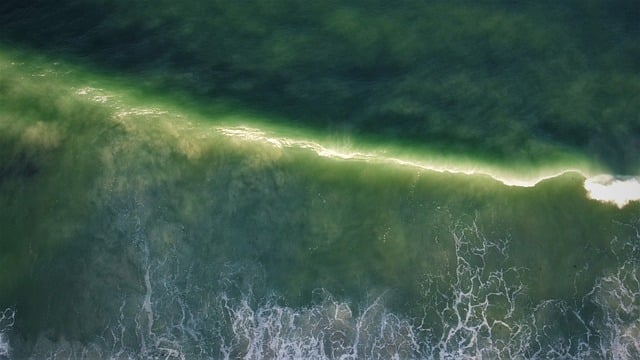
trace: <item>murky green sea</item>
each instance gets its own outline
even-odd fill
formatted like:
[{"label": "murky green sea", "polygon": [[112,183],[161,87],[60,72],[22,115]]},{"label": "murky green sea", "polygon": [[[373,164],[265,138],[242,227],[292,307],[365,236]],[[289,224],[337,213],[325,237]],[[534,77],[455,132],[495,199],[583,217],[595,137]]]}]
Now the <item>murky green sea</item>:
[{"label": "murky green sea", "polygon": [[640,7],[636,1],[494,2],[440,1],[238,1],[6,0],[0,4],[0,359],[640,359]]}]

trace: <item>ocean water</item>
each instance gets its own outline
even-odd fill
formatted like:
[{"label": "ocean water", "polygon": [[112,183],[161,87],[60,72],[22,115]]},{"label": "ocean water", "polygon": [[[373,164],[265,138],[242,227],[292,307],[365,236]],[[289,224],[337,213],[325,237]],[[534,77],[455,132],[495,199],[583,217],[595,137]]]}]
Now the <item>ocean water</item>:
[{"label": "ocean water", "polygon": [[5,2],[0,11],[0,359],[632,359],[640,357],[640,196],[639,147],[638,8],[626,1],[518,5],[404,1],[391,8],[383,2],[248,2],[202,1],[134,3],[114,1]]}]

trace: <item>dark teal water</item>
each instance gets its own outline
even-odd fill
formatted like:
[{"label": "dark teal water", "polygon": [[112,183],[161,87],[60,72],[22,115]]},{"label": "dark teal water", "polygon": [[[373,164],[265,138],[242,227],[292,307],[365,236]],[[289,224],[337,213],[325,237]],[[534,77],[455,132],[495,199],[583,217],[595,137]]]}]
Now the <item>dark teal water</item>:
[{"label": "dark teal water", "polygon": [[640,129],[638,7],[633,1],[493,4],[404,1],[390,6],[382,2],[212,2],[8,1],[0,5],[0,328],[0,358],[21,359],[222,359],[460,359],[548,359],[633,359],[640,356],[640,195],[638,152]]}]

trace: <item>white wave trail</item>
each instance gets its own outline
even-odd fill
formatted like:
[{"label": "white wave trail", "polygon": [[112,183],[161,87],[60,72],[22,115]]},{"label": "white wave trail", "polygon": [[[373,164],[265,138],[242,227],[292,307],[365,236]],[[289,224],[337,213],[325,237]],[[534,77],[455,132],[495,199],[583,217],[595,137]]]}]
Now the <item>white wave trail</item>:
[{"label": "white wave trail", "polygon": [[[539,171],[535,176],[514,175],[507,169],[496,166],[488,166],[465,162],[447,161],[433,157],[429,159],[411,159],[389,155],[373,151],[355,150],[342,150],[323,145],[311,140],[281,136],[264,130],[248,126],[217,127],[218,132],[228,137],[261,143],[278,148],[296,148],[309,150],[322,157],[340,160],[350,160],[384,164],[391,164],[416,168],[441,173],[445,173],[487,176],[507,186],[532,187],[542,181],[554,178],[569,173],[575,173],[585,178],[584,185],[587,194],[591,199],[603,202],[612,203],[622,208],[634,201],[640,201],[640,177],[621,176],[605,174],[599,175],[591,170],[586,169],[584,165],[573,168],[551,168]],[[109,102],[118,110],[114,117],[120,122],[132,115],[155,116],[168,115],[169,111],[156,107],[133,107],[127,106],[115,96],[102,89],[89,87],[78,88],[76,94],[102,104]],[[172,114],[171,127],[175,129],[179,129],[178,122],[185,128],[193,128],[192,124],[179,114]]]},{"label": "white wave trail", "polygon": [[634,201],[640,201],[640,177],[604,175],[594,175],[589,171],[573,168],[551,171],[547,174],[534,177],[510,176],[499,173],[504,171],[470,165],[440,164],[436,161],[430,162],[405,159],[372,152],[339,150],[330,148],[313,141],[283,137],[250,127],[221,127],[217,130],[226,136],[263,143],[280,148],[297,148],[309,150],[322,157],[344,160],[351,160],[376,163],[401,165],[435,172],[472,175],[482,175],[487,176],[508,186],[532,187],[542,181],[554,178],[569,173],[576,173],[585,178],[584,186],[590,199],[599,201],[613,203],[621,208]]}]

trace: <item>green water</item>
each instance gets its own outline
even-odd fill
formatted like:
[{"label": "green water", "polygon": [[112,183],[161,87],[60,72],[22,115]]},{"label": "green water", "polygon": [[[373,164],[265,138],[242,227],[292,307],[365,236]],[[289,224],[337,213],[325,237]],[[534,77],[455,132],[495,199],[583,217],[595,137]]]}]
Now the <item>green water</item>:
[{"label": "green water", "polygon": [[124,4],[116,1],[8,3],[0,8],[0,197],[0,358],[177,359],[206,358],[379,359],[448,358],[635,358],[640,356],[640,202],[633,201],[623,207],[589,198],[584,178],[601,172],[637,176],[638,119],[637,12],[632,2],[526,5],[403,2],[393,8],[377,2],[329,2],[302,4],[290,1],[237,3],[192,1]]}]

